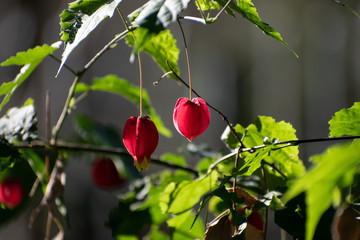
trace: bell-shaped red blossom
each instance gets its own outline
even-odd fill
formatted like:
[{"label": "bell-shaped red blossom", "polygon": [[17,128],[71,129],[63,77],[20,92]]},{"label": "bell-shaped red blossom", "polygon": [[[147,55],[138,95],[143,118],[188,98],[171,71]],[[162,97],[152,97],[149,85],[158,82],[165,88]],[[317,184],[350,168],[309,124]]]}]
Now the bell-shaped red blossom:
[{"label": "bell-shaped red blossom", "polygon": [[158,144],[159,138],[158,130],[155,125],[149,117],[145,116],[146,117],[130,117],[125,124],[123,131],[123,141],[126,148],[131,155],[134,159],[134,163],[137,169],[140,171],[143,169],[147,170],[150,162],[151,155],[155,150]]},{"label": "bell-shaped red blossom", "polygon": [[187,138],[190,142],[196,137],[202,134],[207,128],[210,122],[210,113],[206,103],[203,99],[199,98],[193,98],[191,101],[187,98],[179,98],[175,106],[173,114],[173,122],[176,128],[179,133]]},{"label": "bell-shaped red blossom", "polygon": [[91,171],[92,177],[92,179],[96,186],[103,189],[110,190],[115,189],[122,186],[126,181],[124,177],[119,175],[118,171],[114,163],[111,158],[105,157],[99,157],[93,162]]},{"label": "bell-shaped red blossom", "polygon": [[10,208],[14,208],[20,204],[23,198],[23,185],[21,181],[19,179],[15,178],[9,178],[11,179],[6,179],[1,182],[0,187],[0,202],[4,204],[6,207]]}]

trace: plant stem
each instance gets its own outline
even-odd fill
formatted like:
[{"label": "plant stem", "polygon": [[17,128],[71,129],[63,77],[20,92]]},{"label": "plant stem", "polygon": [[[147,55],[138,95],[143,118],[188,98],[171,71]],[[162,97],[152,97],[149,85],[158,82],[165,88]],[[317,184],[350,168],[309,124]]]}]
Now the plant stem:
[{"label": "plant stem", "polygon": [[58,136],[58,134],[68,114],[69,110],[69,105],[72,98],[74,94],[75,88],[77,84],[81,79],[82,77],[86,72],[104,53],[111,48],[111,46],[125,37],[129,32],[129,30],[125,30],[120,34],[116,36],[106,45],[86,64],[81,72],[76,72],[75,77],[71,86],[61,114],[57,122],[52,131],[52,135],[51,144],[55,146]]},{"label": "plant stem", "polygon": [[[281,147],[289,147],[296,146],[303,143],[319,142],[330,141],[337,141],[346,140],[359,139],[360,135],[358,136],[346,136],[342,137],[324,138],[319,138],[309,139],[297,140],[281,141],[273,144],[276,145],[285,145]],[[208,171],[205,175],[206,176],[208,175],[221,163],[236,155],[239,151],[234,151],[220,158],[215,162],[209,166]],[[259,145],[254,147],[246,148],[242,148],[240,149],[240,153],[247,152],[253,153],[258,150],[269,146],[267,145]],[[263,163],[270,166],[271,167],[286,179],[286,177],[274,164],[263,160]],[[277,150],[281,148],[275,148],[277,149],[273,149],[273,150]]]},{"label": "plant stem", "polygon": [[189,97],[190,95],[189,99],[192,100],[192,84],[191,77],[190,60],[188,50],[187,44],[184,32],[180,22],[178,18],[178,24],[181,30],[182,35],[184,43],[186,56],[187,62],[188,73],[189,81]]},{"label": "plant stem", "polygon": [[[101,146],[86,144],[72,143],[68,143],[57,141],[57,145],[48,145],[42,142],[31,143],[31,145],[20,145],[14,146],[18,149],[30,149],[41,150],[45,151],[48,147],[50,151],[61,151],[59,150],[68,151],[75,151],[90,152],[108,154],[120,155],[127,156],[131,156],[125,148],[115,148],[111,147]],[[191,173],[198,178],[199,174],[196,170],[189,167],[187,167],[168,162],[163,161],[157,158],[151,158],[151,161],[155,164],[173,169],[180,169]]]},{"label": "plant stem", "polygon": [[[222,112],[211,105],[206,101],[205,101],[208,107],[209,107],[219,114],[229,127],[231,131],[239,143],[240,145],[238,146],[243,147],[242,140],[236,132],[232,125],[231,124],[228,119]],[[169,68],[176,78],[183,84],[190,89],[190,86],[182,79],[181,79],[171,67],[168,61],[166,61],[167,64]],[[196,96],[201,98],[201,97],[193,88],[192,91]]]},{"label": "plant stem", "polygon": [[[264,195],[267,194],[268,190],[267,185],[266,172],[265,174],[264,164],[265,163],[261,162],[261,172],[263,177],[264,183]],[[264,230],[264,234],[263,239],[266,240],[267,231],[268,219],[268,208],[266,205],[265,214]]]},{"label": "plant stem", "polygon": [[214,20],[217,20],[222,13],[228,6],[232,0],[228,0],[228,1],[224,6],[217,14],[214,18]]},{"label": "plant stem", "polygon": [[[140,109],[140,117],[142,117],[143,113],[143,82],[142,65],[141,63],[140,50],[137,54],[138,58],[139,71],[139,75],[140,87],[139,85],[140,91],[140,101],[139,105]],[[117,10],[127,30],[130,31],[130,28],[126,20],[119,7],[117,7]],[[132,31],[132,35],[134,40],[134,46],[136,46],[136,38],[134,33]]]}]

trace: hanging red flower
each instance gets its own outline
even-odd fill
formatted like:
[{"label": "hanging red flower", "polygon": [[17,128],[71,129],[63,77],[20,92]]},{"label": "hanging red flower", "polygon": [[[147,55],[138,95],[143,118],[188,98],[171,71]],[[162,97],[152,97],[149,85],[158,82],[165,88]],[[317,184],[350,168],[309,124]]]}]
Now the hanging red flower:
[{"label": "hanging red flower", "polygon": [[125,124],[123,131],[123,141],[126,148],[131,155],[134,159],[134,163],[137,169],[140,171],[143,169],[147,170],[150,162],[151,155],[155,150],[158,144],[159,136],[158,131],[155,125],[149,117],[145,116],[146,117],[130,117]]},{"label": "hanging red flower", "polygon": [[105,157],[99,157],[93,162],[91,171],[92,179],[96,186],[103,189],[110,190],[115,189],[122,186],[124,184],[126,180],[124,177],[120,176],[114,163],[111,158]]},{"label": "hanging red flower", "polygon": [[176,128],[179,133],[187,138],[190,142],[196,137],[202,134],[207,128],[210,122],[210,113],[206,103],[203,99],[199,98],[193,98],[191,101],[187,98],[181,97],[183,98],[179,98],[175,106],[173,114],[173,122]]},{"label": "hanging red flower", "polygon": [[6,179],[1,182],[0,187],[0,200],[6,207],[10,208],[14,208],[20,204],[23,198],[23,185],[21,181],[19,179],[15,178],[10,178],[12,179]]}]

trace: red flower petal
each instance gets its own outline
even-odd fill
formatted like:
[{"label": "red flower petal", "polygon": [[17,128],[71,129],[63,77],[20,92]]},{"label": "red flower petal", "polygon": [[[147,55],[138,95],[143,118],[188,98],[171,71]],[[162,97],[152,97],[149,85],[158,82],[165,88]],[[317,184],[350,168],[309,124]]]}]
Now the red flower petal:
[{"label": "red flower petal", "polygon": [[10,208],[14,208],[20,204],[22,200],[23,196],[23,187],[22,182],[18,179],[5,179],[0,185],[0,200],[6,207]]},{"label": "red flower petal", "polygon": [[207,128],[210,122],[210,114],[206,103],[203,99],[199,98],[195,98],[190,101],[188,98],[179,98],[175,106],[173,114],[173,122],[175,127],[179,133],[187,138],[190,142],[196,137],[202,134]]},{"label": "red flower petal", "polygon": [[150,117],[146,116],[142,118],[140,117],[132,117],[128,119],[124,127],[123,134],[123,141],[125,146],[131,155],[133,156],[135,165],[139,171],[143,169],[147,169],[150,162],[151,155],[155,150],[158,144],[159,137],[157,129]]},{"label": "red flower petal", "polygon": [[93,162],[92,169],[92,178],[94,183],[100,188],[106,189],[109,190],[117,188],[121,186],[125,183],[126,179],[120,176],[113,161],[109,158],[105,157],[99,157]]}]

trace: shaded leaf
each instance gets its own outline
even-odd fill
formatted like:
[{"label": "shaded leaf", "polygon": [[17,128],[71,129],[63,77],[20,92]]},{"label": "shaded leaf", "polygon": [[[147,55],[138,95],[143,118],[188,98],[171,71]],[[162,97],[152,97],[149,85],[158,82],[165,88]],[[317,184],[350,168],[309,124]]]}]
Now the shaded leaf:
[{"label": "shaded leaf", "polygon": [[[92,85],[88,87],[92,90],[103,91],[112,93],[117,94],[122,96],[128,100],[137,104],[141,103],[140,102],[140,91],[139,87],[131,85],[127,80],[118,77],[114,75],[108,75],[101,78],[95,78]],[[160,133],[167,137],[171,137],[171,131],[165,127],[161,119],[157,114],[151,103],[148,93],[144,88],[143,91],[143,107],[148,113]],[[79,93],[83,91],[86,91],[87,87],[84,87],[84,84],[82,84],[81,88],[76,88],[75,92]]]},{"label": "shaded leaf", "polygon": [[1,63],[1,66],[7,66],[16,65],[23,66],[20,71],[16,77],[13,81],[1,84],[0,89],[0,95],[5,95],[0,105],[0,112],[7,102],[8,102],[15,91],[30,75],[43,60],[47,56],[59,48],[62,42],[56,42],[50,46],[46,44],[28,50],[23,52],[18,52],[15,57],[14,55],[5,61]]},{"label": "shaded leaf", "polygon": [[0,172],[2,172],[13,166],[17,158],[18,159],[20,157],[19,153],[16,148],[12,145],[2,136],[0,136]]},{"label": "shaded leaf", "polygon": [[[98,145],[108,146],[113,147],[117,147],[121,146],[124,147],[121,135],[119,134],[119,130],[113,127],[101,124],[84,115],[78,115],[75,119],[74,127],[75,131],[81,139],[82,142]],[[127,155],[123,156],[113,156],[112,159],[116,161],[119,157],[123,164],[126,170],[127,176],[133,179],[139,178],[140,174],[134,166],[132,157]]]},{"label": "shaded leaf", "polygon": [[152,32],[158,32],[166,28],[168,25],[177,20],[178,16],[187,6],[190,0],[151,0],[139,8],[129,15],[129,17],[135,25],[142,27],[148,28]]},{"label": "shaded leaf", "polygon": [[333,202],[333,193],[338,188],[342,189],[347,187],[352,183],[355,172],[360,163],[360,145],[359,141],[355,141],[352,145],[338,145],[330,148],[324,153],[313,157],[313,159],[317,164],[309,170],[307,174],[294,182],[284,196],[282,201],[286,202],[303,192],[306,192],[307,215],[306,226],[306,239],[308,240],[312,239],[318,222],[323,213],[330,207]]},{"label": "shaded leaf", "polygon": [[330,137],[338,137],[346,135],[351,136],[356,135],[360,135],[360,103],[356,102],[353,106],[347,109],[343,109],[335,113],[335,114],[329,122],[330,128],[329,126],[330,132]]},{"label": "shaded leaf", "polygon": [[11,143],[17,140],[24,141],[30,141],[37,138],[36,129],[37,131],[37,122],[36,113],[33,105],[30,105],[19,108],[15,107],[10,109],[9,110],[6,115],[0,118],[0,135],[6,138]]},{"label": "shaded leaf", "polygon": [[[59,68],[57,74],[58,75],[70,54],[76,48],[80,42],[86,38],[105,18],[113,16],[114,11],[121,0],[82,0],[74,3],[69,6],[69,10],[65,10],[60,16],[61,20],[62,34],[66,34],[62,38],[66,43],[65,49],[62,55],[61,63]],[[69,24],[66,24],[69,20],[74,21]]]},{"label": "shaded leaf", "polygon": [[[133,236],[137,236],[145,226],[151,223],[151,216],[148,209],[138,210],[131,210],[132,199],[121,199],[119,202],[117,207],[111,211],[109,215],[109,219],[105,225],[112,230],[112,236],[118,239],[122,239],[122,237]],[[138,238],[133,238],[136,239]]]}]

